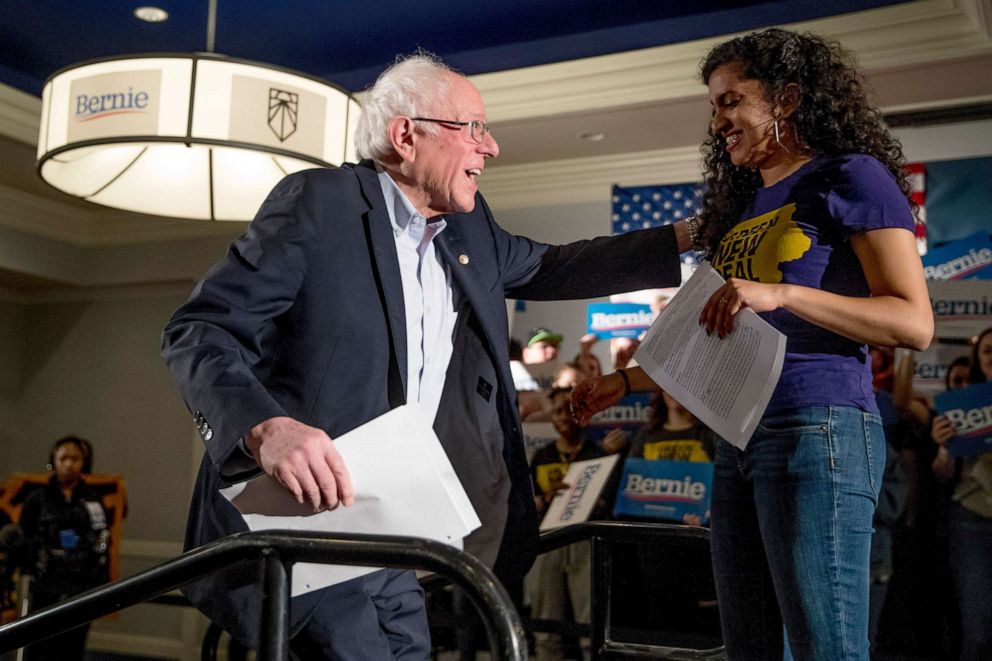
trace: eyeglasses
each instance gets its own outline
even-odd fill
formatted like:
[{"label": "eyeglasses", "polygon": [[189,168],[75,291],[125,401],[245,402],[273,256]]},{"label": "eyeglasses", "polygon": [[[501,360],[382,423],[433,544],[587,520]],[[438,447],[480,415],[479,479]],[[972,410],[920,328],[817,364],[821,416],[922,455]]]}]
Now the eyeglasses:
[{"label": "eyeglasses", "polygon": [[460,121],[439,119],[422,117],[413,117],[412,119],[416,121],[422,121],[434,123],[452,125],[460,127],[465,126],[470,127],[470,136],[474,142],[481,144],[487,135],[491,135],[491,131],[486,122],[477,120],[465,122]]}]

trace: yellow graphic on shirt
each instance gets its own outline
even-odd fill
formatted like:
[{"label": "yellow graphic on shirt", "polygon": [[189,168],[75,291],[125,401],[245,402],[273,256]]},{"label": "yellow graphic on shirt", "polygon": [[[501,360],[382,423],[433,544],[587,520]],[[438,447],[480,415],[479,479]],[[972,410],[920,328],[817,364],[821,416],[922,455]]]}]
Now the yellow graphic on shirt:
[{"label": "yellow graphic on shirt", "polygon": [[675,440],[668,439],[645,443],[643,447],[643,458],[649,460],[674,460],[694,462],[710,462],[711,460],[701,441],[696,439]]},{"label": "yellow graphic on shirt", "polygon": [[779,283],[782,279],[781,264],[801,258],[811,248],[811,241],[793,219],[796,207],[793,202],[778,209],[737,224],[722,240],[712,262],[713,267],[725,278],[733,277],[767,283]]},{"label": "yellow graphic on shirt", "polygon": [[554,491],[554,487],[558,487],[563,480],[568,470],[569,463],[551,463],[536,466],[536,479],[538,486],[544,494]]}]

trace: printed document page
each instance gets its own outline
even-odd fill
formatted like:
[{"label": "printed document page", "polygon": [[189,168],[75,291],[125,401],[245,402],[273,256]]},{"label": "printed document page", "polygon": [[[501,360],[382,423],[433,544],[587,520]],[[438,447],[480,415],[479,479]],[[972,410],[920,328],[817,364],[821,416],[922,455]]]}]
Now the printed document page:
[{"label": "printed document page", "polygon": [[[425,414],[414,403],[397,408],[335,439],[334,443],[346,463],[355,488],[356,500],[352,506],[316,513],[309,504],[298,504],[288,491],[266,474],[222,490],[222,494],[237,507],[251,531],[281,529],[322,532],[339,532],[415,536],[441,541],[461,549],[464,537],[480,526],[480,522]],[[296,563],[292,572],[292,592],[294,596],[366,574],[377,568]]]},{"label": "printed document page", "polygon": [[656,319],[635,355],[635,359],[653,380],[712,430],[740,449],[744,449],[763,413],[779,378],[785,353],[786,337],[763,320],[752,310],[745,308],[736,315],[734,330],[721,340],[715,332],[710,336],[697,320],[708,297],[724,284],[724,279],[707,263],[703,263]]}]

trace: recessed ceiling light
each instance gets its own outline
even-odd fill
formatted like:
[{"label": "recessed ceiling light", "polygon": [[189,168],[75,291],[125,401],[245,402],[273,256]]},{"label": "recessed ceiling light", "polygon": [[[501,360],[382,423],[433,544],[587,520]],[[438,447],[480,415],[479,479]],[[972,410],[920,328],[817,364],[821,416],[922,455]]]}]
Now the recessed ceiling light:
[{"label": "recessed ceiling light", "polygon": [[136,7],[133,14],[140,20],[152,23],[157,23],[166,21],[170,17],[167,11],[158,7],[148,6]]},{"label": "recessed ceiling light", "polygon": [[606,134],[602,132],[585,132],[578,135],[580,139],[592,142],[597,142],[602,141],[606,139]]}]

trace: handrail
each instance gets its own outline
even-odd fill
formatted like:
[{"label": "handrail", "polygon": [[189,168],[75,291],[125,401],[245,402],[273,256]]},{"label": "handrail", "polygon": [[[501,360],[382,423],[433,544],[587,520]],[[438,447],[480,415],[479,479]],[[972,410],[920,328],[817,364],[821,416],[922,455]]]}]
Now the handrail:
[{"label": "handrail", "polygon": [[[577,524],[542,533],[538,545],[538,552],[543,553],[578,542],[587,541],[591,544],[590,560],[592,567],[590,642],[592,659],[613,658],[655,658],[715,661],[726,657],[722,646],[699,650],[618,642],[612,638],[611,592],[612,588],[612,545],[618,543],[652,543],[661,539],[691,548],[697,548],[708,554],[710,533],[706,528],[673,524],[602,521]],[[556,630],[560,627],[548,629],[544,621],[530,621],[535,630]]]},{"label": "handrail", "polygon": [[593,521],[584,523],[575,524],[545,532],[540,535],[537,552],[543,553],[575,543],[596,538],[606,541],[633,542],[650,542],[662,532],[667,536],[683,537],[688,543],[708,544],[710,534],[707,528],[677,524],[610,521]]},{"label": "handrail", "polygon": [[463,590],[483,616],[494,658],[526,661],[527,647],[522,623],[505,589],[492,572],[474,557],[442,543],[420,538],[398,536],[314,533],[284,530],[239,533],[192,550],[177,558],[128,578],[99,587],[0,627],[0,652],[12,650],[170,591],[237,562],[263,560],[263,570],[262,639],[258,658],[267,661],[285,660],[288,655],[288,623],[289,567],[295,562],[422,569],[445,575]]}]

